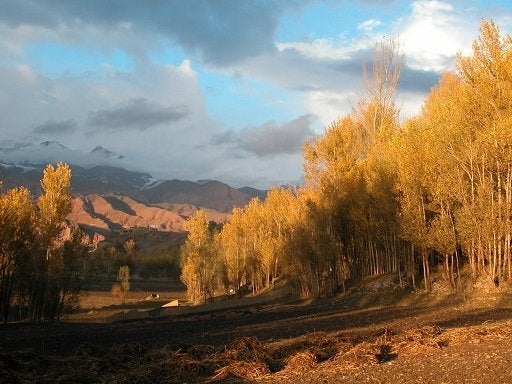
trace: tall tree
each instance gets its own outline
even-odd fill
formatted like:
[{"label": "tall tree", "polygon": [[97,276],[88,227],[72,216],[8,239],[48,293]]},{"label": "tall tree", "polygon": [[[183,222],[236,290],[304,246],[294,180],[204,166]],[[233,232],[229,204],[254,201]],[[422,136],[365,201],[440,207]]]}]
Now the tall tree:
[{"label": "tall tree", "polygon": [[238,293],[242,286],[247,284],[247,240],[243,225],[243,210],[240,208],[234,208],[228,222],[224,224],[221,231],[217,234],[216,239],[218,247],[226,273],[226,290],[229,291],[230,287],[233,287],[234,291]]},{"label": "tall tree", "polygon": [[64,310],[74,303],[81,286],[83,275],[83,259],[87,251],[87,246],[84,241],[84,234],[78,228],[70,229],[70,239],[66,240],[62,233],[65,226],[65,218],[71,210],[70,184],[71,172],[66,164],[60,163],[55,167],[50,165],[45,169],[41,183],[43,194],[38,198],[36,206],[28,190],[24,188],[12,189],[0,195],[0,257],[0,313],[5,321],[9,319],[10,310],[13,305],[17,305],[17,315],[19,319],[45,320],[58,319]]},{"label": "tall tree", "polygon": [[42,194],[38,199],[38,203],[42,240],[47,252],[46,257],[48,261],[51,256],[52,247],[57,244],[58,238],[62,232],[65,218],[71,211],[71,170],[67,164],[63,163],[58,163],[55,167],[51,163],[45,168],[41,182]]},{"label": "tall tree", "polygon": [[183,258],[182,261],[182,272],[181,279],[187,287],[187,293],[191,301],[196,302],[204,302],[209,298],[213,297],[216,283],[217,259],[214,249],[214,238],[210,226],[209,221],[204,211],[200,210],[190,217],[186,224],[186,229],[188,232],[188,237],[182,249]]},{"label": "tall tree", "polygon": [[37,201],[41,247],[46,252],[44,256],[35,261],[36,274],[31,295],[32,299],[32,316],[34,320],[40,320],[44,318],[52,319],[56,316],[61,293],[59,288],[54,279],[56,275],[55,269],[58,264],[55,256],[57,248],[62,245],[61,235],[64,228],[65,217],[71,212],[71,170],[67,164],[59,163],[55,166],[50,164],[45,168],[41,182],[42,194]]},{"label": "tall tree", "polygon": [[4,322],[8,321],[12,306],[15,300],[22,301],[25,293],[22,289],[33,277],[33,272],[30,267],[32,255],[37,251],[37,238],[35,220],[36,214],[30,192],[25,188],[17,188],[8,191],[0,197],[0,313]]},{"label": "tall tree", "polygon": [[400,49],[398,40],[391,38],[384,38],[375,46],[372,64],[372,69],[370,72],[365,65],[363,68],[364,91],[362,98],[353,110],[354,119],[360,124],[359,131],[365,149],[369,151],[376,143],[388,140],[393,131],[397,126],[399,111],[395,104],[398,84],[405,57],[400,53]]}]

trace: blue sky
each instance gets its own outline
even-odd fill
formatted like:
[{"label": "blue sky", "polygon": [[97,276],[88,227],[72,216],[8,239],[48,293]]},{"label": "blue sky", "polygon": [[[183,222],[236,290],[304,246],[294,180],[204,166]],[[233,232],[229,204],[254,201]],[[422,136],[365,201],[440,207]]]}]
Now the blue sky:
[{"label": "blue sky", "polygon": [[275,185],[300,183],[302,176],[301,146],[305,141],[321,133],[330,122],[348,113],[362,92],[361,72],[363,64],[370,62],[373,47],[385,36],[399,39],[406,61],[397,101],[404,119],[417,113],[425,96],[444,70],[453,70],[456,52],[469,54],[482,18],[493,19],[505,34],[512,32],[512,6],[509,1],[399,0],[254,1],[220,0],[211,1],[185,0],[143,2],[123,0],[90,1],[50,0],[6,0],[0,4],[0,148],[12,147],[17,144],[55,140],[74,150],[87,152],[99,145],[124,156],[120,166],[149,172],[158,178],[204,179],[215,178],[236,186],[249,185],[264,188]]}]

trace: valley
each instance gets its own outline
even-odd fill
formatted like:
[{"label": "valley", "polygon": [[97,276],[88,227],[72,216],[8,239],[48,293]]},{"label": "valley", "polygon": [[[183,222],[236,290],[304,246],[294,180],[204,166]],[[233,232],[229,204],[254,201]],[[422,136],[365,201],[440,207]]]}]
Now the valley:
[{"label": "valley", "polygon": [[175,384],[450,383],[512,383],[512,53],[512,7],[504,0],[324,1],[96,1],[0,0],[0,289],[0,384],[49,383]]}]

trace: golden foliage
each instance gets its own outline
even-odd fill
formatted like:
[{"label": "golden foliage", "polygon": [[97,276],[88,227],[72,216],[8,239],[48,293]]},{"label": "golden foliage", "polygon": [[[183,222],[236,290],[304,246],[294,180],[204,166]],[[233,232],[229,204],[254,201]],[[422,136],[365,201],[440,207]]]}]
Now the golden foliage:
[{"label": "golden foliage", "polygon": [[510,36],[502,37],[495,23],[483,20],[471,57],[457,56],[457,71],[443,74],[426,99],[421,114],[400,124],[395,99],[403,59],[396,41],[386,40],[376,47],[372,71],[363,70],[365,88],[361,99],[350,114],[332,123],[321,136],[304,145],[303,153],[305,185],[296,190],[273,189],[264,202],[253,200],[245,208],[236,209],[215,240],[223,286],[238,291],[245,285],[256,291],[271,284],[272,279],[285,276],[291,279],[303,297],[329,295],[345,289],[347,281],[356,282],[368,275],[387,273],[397,274],[400,285],[417,288],[416,280],[422,272],[425,288],[430,290],[430,268],[439,264],[446,279],[454,289],[460,286],[461,268],[468,263],[474,276],[485,274],[498,286],[502,280],[512,280],[512,139],[512,40]]}]

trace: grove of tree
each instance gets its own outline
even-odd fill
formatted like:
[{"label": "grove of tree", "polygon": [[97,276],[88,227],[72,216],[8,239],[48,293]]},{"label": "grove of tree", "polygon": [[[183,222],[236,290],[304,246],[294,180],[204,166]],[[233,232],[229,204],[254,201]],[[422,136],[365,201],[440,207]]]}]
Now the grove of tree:
[{"label": "grove of tree", "polygon": [[88,251],[83,231],[75,226],[70,226],[68,236],[64,237],[65,217],[71,212],[71,200],[70,189],[71,171],[68,165],[60,163],[55,166],[49,164],[44,171],[41,183],[42,194],[37,199],[33,198],[28,190],[23,187],[11,189],[0,195],[0,314],[4,322],[14,319],[36,321],[58,319],[68,307],[75,305],[83,280],[83,264]]},{"label": "grove of tree", "polygon": [[400,285],[430,290],[432,286],[432,269],[441,270],[444,280],[453,290],[461,288],[462,276],[472,281],[483,278],[496,286],[506,286],[512,282],[512,37],[502,35],[494,22],[484,20],[470,56],[457,55],[455,71],[444,73],[428,95],[419,114],[401,122],[395,99],[403,60],[394,41],[386,39],[376,47],[372,70],[363,70],[364,90],[361,99],[349,114],[332,123],[321,136],[305,144],[303,153],[305,184],[297,189],[274,188],[264,201],[254,200],[244,208],[236,208],[220,230],[213,231],[202,211],[189,220],[189,237],[183,249],[182,278],[193,301],[205,301],[217,291],[238,291],[247,287],[255,291],[269,286],[280,277],[289,278],[303,297],[315,298],[338,292],[368,276],[387,273],[396,274]]}]

